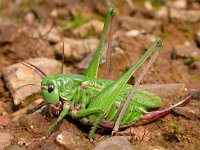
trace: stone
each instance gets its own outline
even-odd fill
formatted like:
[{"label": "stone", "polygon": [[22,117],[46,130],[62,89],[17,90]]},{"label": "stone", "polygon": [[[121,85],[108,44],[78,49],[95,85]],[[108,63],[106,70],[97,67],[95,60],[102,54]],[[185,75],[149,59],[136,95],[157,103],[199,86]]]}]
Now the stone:
[{"label": "stone", "polygon": [[183,107],[177,107],[173,108],[173,111],[174,113],[185,117],[185,118],[195,120],[196,119],[200,119],[200,110],[196,108],[187,106]]},{"label": "stone", "polygon": [[179,58],[199,58],[200,60],[200,49],[199,49],[196,47],[191,46],[179,45],[175,45],[173,49],[174,49],[173,54],[174,57]]},{"label": "stone", "polygon": [[160,146],[157,146],[153,147],[153,150],[168,150],[164,148],[165,147]]},{"label": "stone", "polygon": [[17,143],[18,145],[22,146],[26,145],[27,141],[26,138],[20,138]]},{"label": "stone", "polygon": [[143,30],[148,31],[146,32],[152,31],[157,28],[160,28],[162,24],[160,21],[158,21],[150,19],[145,19],[133,17],[126,16],[122,16],[124,17],[121,17],[117,20],[119,20],[119,27],[120,29],[123,28],[127,30],[132,30],[134,29],[139,30]]},{"label": "stone", "polygon": [[0,114],[1,116],[4,111],[5,113],[5,102],[1,101],[0,102]]},{"label": "stone", "polygon": [[142,33],[138,30],[131,30],[127,32],[126,31],[125,35],[131,37],[136,37],[140,35]]},{"label": "stone", "polygon": [[8,115],[3,115],[5,116],[0,116],[0,126],[6,126],[9,122],[10,124],[10,119]]},{"label": "stone", "polygon": [[0,25],[1,23],[0,30],[0,44],[2,44],[4,45],[1,50],[2,51],[8,51],[8,50],[14,53],[15,55],[11,56],[14,57],[11,59],[21,60],[22,58],[25,59],[29,57],[35,57],[40,56],[51,58],[55,57],[54,56],[53,50],[52,48],[48,42],[44,40],[42,40],[37,36],[35,36],[35,34],[39,35],[36,33],[41,31],[37,31],[29,26],[24,26],[15,24],[14,22],[8,21],[4,19],[0,18]]},{"label": "stone", "polygon": [[[86,57],[78,63],[76,65],[77,68],[80,69],[87,69],[94,55],[95,51],[91,51],[93,52],[88,53]],[[107,52],[108,42],[105,42],[103,47],[100,61],[100,64],[104,64],[106,61]],[[115,49],[111,52],[116,51],[114,52],[119,52],[121,50],[118,46],[118,43],[114,38],[112,42],[112,48]]]},{"label": "stone", "polygon": [[25,16],[25,21],[29,24],[33,24],[34,23],[36,18],[35,19],[35,15],[31,12],[28,12]]},{"label": "stone", "polygon": [[155,10],[154,17],[158,19],[163,19],[161,18],[165,19],[168,19],[169,14],[168,13],[168,8],[165,6],[160,7],[156,12]]},{"label": "stone", "polygon": [[[130,9],[130,10],[128,11],[133,12],[135,11],[135,7],[132,0],[126,0],[127,3]],[[107,2],[107,6],[111,7],[112,6],[111,1],[107,1],[109,0],[105,1]]]},{"label": "stone", "polygon": [[10,145],[13,138],[14,137],[10,134],[5,132],[0,132],[0,148],[1,150],[5,148],[6,146]]},{"label": "stone", "polygon": [[[125,130],[118,133],[117,134],[121,133],[120,135],[124,136],[128,136],[130,135],[132,136],[131,138],[131,142],[132,140],[137,141],[142,141],[147,142],[151,139],[152,139],[154,135],[150,133],[150,132],[148,129],[141,125],[142,126],[129,127],[125,129]],[[150,134],[148,134],[144,136],[144,133],[148,133]]]},{"label": "stone", "polygon": [[195,34],[195,39],[198,45],[200,46],[200,30],[198,30]]},{"label": "stone", "polygon": [[169,150],[164,148],[164,147],[156,145],[157,144],[151,145],[150,143],[146,142],[141,142],[140,144],[133,146],[137,148],[135,149],[142,150]]},{"label": "stone", "polygon": [[[76,40],[78,39],[66,38],[64,40],[64,55],[66,60],[69,61],[76,60],[74,61],[79,61],[83,59],[85,55],[91,52],[96,50],[97,46],[98,46],[99,40],[91,38],[92,39]],[[57,44],[56,44],[54,48],[55,48],[55,53],[58,55],[62,56],[62,51],[63,43],[61,42]]]},{"label": "stone", "polygon": [[52,17],[57,18],[59,14],[57,10],[52,10],[50,14],[51,16]]},{"label": "stone", "polygon": [[190,67],[190,69],[200,69],[200,60],[199,62],[200,59],[198,59],[198,60],[192,63]]},{"label": "stone", "polygon": [[10,117],[12,121],[16,121],[20,118],[28,113],[29,113],[29,111],[32,107],[37,105],[41,103],[43,100],[44,99],[39,99],[37,100],[36,100],[28,106],[17,111],[11,114]]},{"label": "stone", "polygon": [[93,35],[101,35],[103,28],[104,25],[103,22],[102,22],[98,20],[92,20],[84,24],[75,30],[74,29],[74,34],[79,36],[82,37],[87,37],[87,36],[92,34]]},{"label": "stone", "polygon": [[178,102],[182,99],[186,97],[187,96],[189,92],[185,84],[177,83],[172,83],[170,84],[148,84],[142,85],[138,88],[140,88],[147,91],[152,92],[156,94],[161,97],[162,101],[162,106],[167,107],[171,104],[174,104]]},{"label": "stone", "polygon": [[53,44],[60,42],[61,42],[61,28],[52,26],[51,24],[48,24],[44,26],[39,26],[36,33],[35,32],[34,37],[44,36],[44,38],[45,38],[51,43],[55,43]]},{"label": "stone", "polygon": [[143,47],[146,49],[150,48],[149,47],[149,45],[150,45],[155,41],[157,37],[155,35],[151,34],[141,34],[141,37],[143,41],[146,41],[143,43]]},{"label": "stone", "polygon": [[13,145],[9,145],[5,147],[4,150],[26,150],[26,147],[25,146]]},{"label": "stone", "polygon": [[64,146],[64,148],[69,150],[80,149],[87,149],[87,148],[84,142],[81,137],[76,134],[74,133],[76,132],[71,132],[67,130],[63,131],[59,134],[58,134],[56,138],[56,142],[63,146]]},{"label": "stone", "polygon": [[166,1],[166,5],[170,7],[176,8],[185,9],[187,8],[187,2],[188,4],[187,0],[180,0],[172,1],[168,0],[170,1]]},{"label": "stone", "polygon": [[[21,104],[24,106],[27,105],[33,101],[29,100],[31,101],[23,101],[25,100],[32,95],[40,92],[40,86],[41,78],[38,74],[38,73],[31,69],[25,66],[20,63],[16,63],[16,64],[11,65],[3,69],[3,77],[8,88],[8,89],[10,92],[13,99],[13,103],[16,107],[17,106]],[[61,63],[55,60],[50,59],[46,58],[39,57],[37,58],[29,59],[28,62],[39,68],[48,75],[51,75],[60,73],[60,71]],[[28,84],[34,84],[38,86],[27,85],[29,86],[23,86]]]},{"label": "stone", "polygon": [[[189,94],[192,94],[194,99],[199,100],[200,100],[200,91],[199,90],[191,89],[189,92]],[[199,65],[200,66],[200,62]],[[199,67],[199,68],[200,68],[200,67]]]},{"label": "stone", "polygon": [[144,4],[144,6],[147,10],[152,11],[153,11],[153,7],[150,1],[145,1]]},{"label": "stone", "polygon": [[175,20],[180,20],[189,22],[194,23],[199,21],[200,19],[200,10],[184,10],[180,9],[170,8],[170,17],[171,19],[177,21]]},{"label": "stone", "polygon": [[188,0],[188,6],[190,9],[194,9],[199,10],[200,8],[200,4],[198,0]]},{"label": "stone", "polygon": [[133,146],[131,144],[125,136],[112,136],[114,137],[110,137],[103,141],[99,142],[98,142],[94,150],[103,150],[101,149],[108,150],[133,150]]},{"label": "stone", "polygon": [[17,25],[17,24],[9,19],[5,19],[4,17],[0,17],[0,24],[2,24],[4,26],[11,26],[16,27]]}]

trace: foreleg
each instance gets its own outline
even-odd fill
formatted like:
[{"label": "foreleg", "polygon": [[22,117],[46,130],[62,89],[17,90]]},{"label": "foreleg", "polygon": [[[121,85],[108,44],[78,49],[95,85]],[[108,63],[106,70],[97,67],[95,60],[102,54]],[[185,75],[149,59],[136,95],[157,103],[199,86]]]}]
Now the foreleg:
[{"label": "foreleg", "polygon": [[48,137],[53,130],[56,126],[58,123],[59,122],[65,117],[68,112],[70,105],[66,103],[63,107],[63,109],[56,121],[53,123],[45,133],[45,137]]}]

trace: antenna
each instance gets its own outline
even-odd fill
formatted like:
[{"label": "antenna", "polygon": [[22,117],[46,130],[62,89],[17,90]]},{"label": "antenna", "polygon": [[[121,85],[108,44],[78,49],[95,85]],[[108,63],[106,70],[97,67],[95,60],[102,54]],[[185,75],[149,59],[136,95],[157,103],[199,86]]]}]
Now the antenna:
[{"label": "antenna", "polygon": [[34,84],[30,83],[32,84],[27,84],[17,88],[15,91],[15,92],[20,89],[24,87],[32,85],[30,86],[35,86],[42,87],[39,85]]},{"label": "antenna", "polygon": [[40,75],[41,78],[43,78],[47,76],[41,69],[28,62],[24,61],[20,62],[20,63],[27,67],[31,69]]},{"label": "antenna", "polygon": [[[47,76],[41,69],[30,63],[26,61],[23,61],[19,63],[21,63],[21,64],[29,68],[30,69],[31,69],[37,73],[39,75],[40,75],[41,78],[43,78]],[[23,58],[19,56],[15,53],[11,51],[3,51],[6,53],[13,54],[11,55],[16,55],[19,59],[23,59]]]},{"label": "antenna", "polygon": [[61,67],[60,74],[63,74],[64,62],[64,41],[62,37],[61,36],[62,44],[62,60],[61,64],[62,62]]}]

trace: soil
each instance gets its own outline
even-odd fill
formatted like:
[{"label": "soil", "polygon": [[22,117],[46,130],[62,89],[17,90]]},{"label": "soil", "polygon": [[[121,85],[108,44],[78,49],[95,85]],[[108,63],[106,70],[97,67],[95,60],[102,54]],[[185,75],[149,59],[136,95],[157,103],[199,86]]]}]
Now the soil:
[{"label": "soil", "polygon": [[[56,27],[61,25],[64,19],[68,20],[72,19],[74,15],[80,12],[82,16],[91,20],[96,19],[102,20],[106,10],[106,4],[94,1],[90,2],[87,0],[82,1],[76,0],[62,1],[64,0],[52,0],[51,3],[44,0],[38,1],[18,0],[20,1],[5,2],[0,11],[1,17],[5,20],[0,22],[0,76],[2,73],[3,68],[18,61],[29,58],[41,56],[61,60],[54,56],[52,50],[53,44],[45,40],[33,38],[30,33],[42,24],[48,24],[54,22]],[[162,26],[151,31],[153,35],[163,38],[164,42],[164,46],[158,58],[145,77],[141,84],[178,83],[185,83],[189,89],[200,89],[200,65],[193,67],[193,63],[189,64],[185,63],[185,58],[172,58],[174,45],[179,45],[188,42],[193,46],[198,47],[194,35],[195,31],[200,30],[200,22],[192,23],[180,21],[172,21],[162,19]],[[15,138],[11,141],[11,145],[20,145],[21,148],[34,149],[65,149],[66,147],[59,144],[55,141],[56,136],[63,131],[68,131],[77,134],[85,145],[84,149],[93,149],[98,141],[102,140],[110,136],[110,132],[98,130],[93,142],[89,141],[87,137],[90,127],[82,125],[70,118],[62,120],[48,139],[41,139],[44,133],[55,119],[48,116],[48,113],[32,113],[34,114],[25,115],[15,122],[10,121],[7,125],[3,125],[1,131],[10,133]],[[141,127],[131,128],[135,131],[137,136],[127,136],[135,149],[149,149],[152,147],[162,147],[166,149],[200,149],[200,120],[192,118],[192,119],[173,114],[170,114],[165,117],[148,124]],[[110,79],[115,80],[124,72],[141,56],[151,43],[148,38],[148,34],[135,38],[125,36],[126,29],[120,28],[120,25],[116,25],[115,29],[118,36],[116,39],[122,51],[114,50],[112,54],[111,68],[110,75]],[[0,83],[0,116],[10,115],[20,109],[13,107],[12,100],[3,78],[1,78]],[[128,5],[121,1],[114,3],[119,12],[116,19],[116,23],[119,17],[132,15],[139,18],[150,18],[156,20],[140,3],[135,5],[136,9],[134,13],[130,11]],[[71,73],[76,73],[80,74],[84,72],[76,68],[77,62],[66,61],[65,65],[72,68]],[[82,39],[73,35],[73,27],[69,28],[63,28],[62,33],[63,36]],[[200,109],[200,101],[193,99],[187,106],[193,108]],[[100,65],[99,77],[104,79],[105,69],[105,64]],[[141,72],[140,68],[134,75],[128,83],[133,84]],[[26,16],[30,12],[35,16],[31,24],[26,21]],[[58,13],[58,17],[52,17],[50,13],[55,9]],[[17,55],[4,52],[11,51]],[[42,40],[42,44],[38,40]],[[2,108],[1,103],[4,103]]]}]

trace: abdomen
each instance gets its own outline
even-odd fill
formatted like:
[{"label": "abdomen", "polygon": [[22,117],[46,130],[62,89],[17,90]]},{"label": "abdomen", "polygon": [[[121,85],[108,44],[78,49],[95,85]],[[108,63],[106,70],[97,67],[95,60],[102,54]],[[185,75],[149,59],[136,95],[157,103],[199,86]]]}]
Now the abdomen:
[{"label": "abdomen", "polygon": [[[122,121],[121,125],[128,125],[138,120],[143,117],[144,111],[145,111],[149,108],[155,108],[160,107],[161,103],[161,98],[156,95],[152,93],[139,89],[138,89],[132,99],[122,119]],[[126,85],[123,89],[122,91],[112,105],[110,109],[106,115],[104,117],[105,120],[111,122],[116,122],[116,120],[125,102],[132,87],[131,85]],[[86,86],[85,88],[86,92],[88,90],[93,91],[93,95],[90,102],[92,102],[96,94],[97,94],[102,91],[105,87],[109,85],[109,84],[104,82],[104,86],[103,84],[101,89],[99,86],[98,88]],[[110,80],[109,83],[111,83]]]}]

